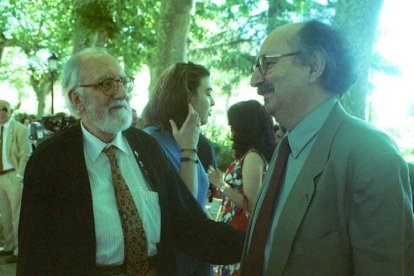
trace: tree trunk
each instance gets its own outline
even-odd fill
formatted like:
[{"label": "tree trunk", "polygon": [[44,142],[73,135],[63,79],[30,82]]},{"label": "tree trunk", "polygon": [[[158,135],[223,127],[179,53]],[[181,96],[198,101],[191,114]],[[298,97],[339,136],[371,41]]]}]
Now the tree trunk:
[{"label": "tree trunk", "polygon": [[177,62],[185,62],[187,58],[188,35],[190,23],[190,19],[193,2],[192,0],[161,0],[160,15],[158,34],[157,51],[157,56],[151,67],[151,88],[154,86],[155,82],[162,72],[164,70],[169,66]]},{"label": "tree trunk", "polygon": [[38,106],[37,107],[37,117],[41,117],[44,116],[45,110],[45,105],[46,95],[49,94],[50,88],[49,80],[45,75],[41,75],[39,79],[36,78],[34,73],[30,76],[30,80],[34,93],[35,91]]},{"label": "tree trunk", "polygon": [[[101,0],[77,0],[74,2],[75,12],[75,30],[73,42],[73,53],[77,52],[83,48],[88,47],[104,47],[108,38],[108,32],[112,32],[114,28],[114,24],[111,13],[110,2]],[[95,12],[89,12],[91,11],[97,11]]]},{"label": "tree trunk", "polygon": [[383,0],[338,0],[336,8],[336,13],[333,20],[333,25],[342,30],[345,36],[350,42],[352,47],[355,51],[356,61],[359,67],[360,74],[357,83],[351,89],[348,94],[344,95],[341,100],[348,111],[352,114],[363,119],[367,119],[366,108],[366,95],[370,92],[369,77],[369,73],[371,62],[373,47],[375,41],[380,12],[383,4]]}]

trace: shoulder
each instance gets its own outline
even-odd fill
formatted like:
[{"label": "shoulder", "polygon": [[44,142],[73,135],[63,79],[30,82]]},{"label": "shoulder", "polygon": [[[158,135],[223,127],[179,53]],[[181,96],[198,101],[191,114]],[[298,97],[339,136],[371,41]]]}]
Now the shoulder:
[{"label": "shoulder", "polygon": [[66,152],[81,151],[83,143],[82,140],[82,135],[79,123],[78,124],[62,132],[55,135],[51,138],[41,143],[34,151],[31,158],[47,158],[47,156],[53,156],[57,158],[62,155]]},{"label": "shoulder", "polygon": [[124,130],[124,134],[128,139],[130,142],[132,138],[134,142],[138,142],[141,144],[150,146],[152,145],[156,145],[157,143],[156,139],[153,138],[155,138],[151,131],[150,131],[146,128],[143,130],[138,129],[134,128],[130,128],[125,131]]},{"label": "shoulder", "polygon": [[171,134],[167,131],[164,131],[159,128],[160,127],[154,126],[149,126],[145,128],[142,131],[154,138],[158,142],[163,145],[171,143],[174,139]]},{"label": "shoulder", "polygon": [[[331,151],[331,160],[335,160],[338,166],[345,167],[348,173],[353,176],[357,183],[365,182],[368,185],[373,183],[373,179],[386,179],[392,177],[401,177],[396,175],[406,171],[406,163],[393,139],[389,136],[367,122],[352,117],[345,120],[332,142]],[[382,184],[392,185],[391,181],[384,183],[387,181],[381,181]],[[358,184],[362,187],[366,186]]]},{"label": "shoulder", "polygon": [[248,167],[252,166],[257,167],[263,167],[264,163],[264,159],[262,155],[256,150],[249,150],[245,155],[242,162],[245,168],[246,166]]},{"label": "shoulder", "polygon": [[28,131],[28,127],[21,123],[15,120],[12,120],[10,125],[11,126],[15,129],[16,133],[21,133],[26,132]]},{"label": "shoulder", "polygon": [[383,132],[367,122],[351,116],[349,116],[344,122],[338,133],[338,137],[342,137],[339,140],[344,144],[348,144],[351,150],[356,150],[361,151],[367,153],[377,153],[374,155],[388,155],[390,154],[395,155],[400,155],[398,148],[395,143],[393,139],[387,134]]},{"label": "shoulder", "polygon": [[133,148],[138,149],[143,152],[147,152],[149,154],[153,154],[156,152],[160,151],[165,152],[166,148],[166,143],[164,143],[154,136],[149,134],[145,131],[133,128],[131,128],[125,131],[124,130],[124,134],[127,139],[129,143]]}]

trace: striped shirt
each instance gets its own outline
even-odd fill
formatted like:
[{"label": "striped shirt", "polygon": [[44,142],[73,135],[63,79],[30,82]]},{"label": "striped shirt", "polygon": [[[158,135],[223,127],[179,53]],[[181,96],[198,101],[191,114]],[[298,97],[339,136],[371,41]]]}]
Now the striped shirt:
[{"label": "striped shirt", "polygon": [[111,170],[109,160],[102,150],[110,145],[114,145],[118,148],[117,157],[121,173],[132,195],[143,223],[148,243],[148,256],[154,256],[157,252],[156,245],[160,240],[161,217],[158,197],[158,193],[151,191],[135,159],[134,154],[126,139],[121,133],[117,134],[113,141],[109,143],[105,143],[93,135],[81,125],[83,134],[84,152],[89,179],[91,187],[94,217],[96,242],[96,260],[97,264],[108,265],[113,265],[122,264],[124,259],[124,247],[122,227],[117,208],[114,190],[112,183]]}]

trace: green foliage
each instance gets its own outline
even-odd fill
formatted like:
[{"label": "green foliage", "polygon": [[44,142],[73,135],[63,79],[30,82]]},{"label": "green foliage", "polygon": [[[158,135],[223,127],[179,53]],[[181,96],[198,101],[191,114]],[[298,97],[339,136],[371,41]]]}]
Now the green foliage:
[{"label": "green foliage", "polygon": [[121,58],[124,63],[126,70],[131,73],[137,72],[144,63],[148,63],[148,60],[154,58],[156,54],[156,28],[160,5],[159,1],[142,1],[127,0],[123,1],[115,1],[116,4],[113,9],[113,17],[118,31],[113,36],[109,38],[107,44],[108,48],[112,49],[113,54]]},{"label": "green foliage", "polygon": [[217,166],[220,170],[225,171],[229,165],[234,159],[231,147],[232,143],[230,138],[230,134],[228,130],[224,130],[213,124],[208,126],[204,133],[209,140],[213,143],[214,147],[216,160],[217,162]]},{"label": "green foliage", "polygon": [[227,147],[220,144],[215,144],[214,142],[213,146],[214,146],[216,160],[217,168],[218,168],[222,171],[226,171],[232,161],[234,161],[234,156],[233,156],[231,147]]},{"label": "green foliage", "polygon": [[[157,55],[157,45],[158,23],[160,15],[160,1],[110,0],[78,0],[74,1],[60,0],[2,0],[0,4],[0,49],[16,47],[25,55],[29,62],[19,68],[4,57],[0,66],[1,78],[10,80],[15,86],[34,85],[28,80],[44,78],[43,82],[48,81],[47,58],[52,52],[57,54],[60,58],[68,56],[74,50],[75,34],[104,33],[102,42],[114,55],[122,60],[128,72],[132,74],[138,71],[144,63],[151,66]],[[330,22],[334,16],[337,0],[330,0],[326,5],[310,0],[295,0],[291,1],[273,0],[233,0],[221,1],[199,0],[195,2],[188,40],[189,46],[188,57],[191,61],[203,64],[217,72],[213,78],[223,87],[218,93],[229,97],[233,87],[237,86],[240,81],[248,77],[257,52],[264,38],[271,29],[284,23],[303,19],[318,18]],[[376,57],[373,64],[377,68],[392,73],[398,73],[392,65]],[[34,87],[34,91],[39,91],[39,87]],[[50,91],[43,91],[46,95]],[[88,46],[87,41],[83,46]]]},{"label": "green foliage", "polygon": [[100,0],[94,1],[88,1],[76,2],[79,4],[75,5],[75,14],[79,19],[82,26],[86,29],[94,31],[103,31],[107,32],[110,37],[118,31],[117,27],[112,16],[113,2],[106,1]]}]

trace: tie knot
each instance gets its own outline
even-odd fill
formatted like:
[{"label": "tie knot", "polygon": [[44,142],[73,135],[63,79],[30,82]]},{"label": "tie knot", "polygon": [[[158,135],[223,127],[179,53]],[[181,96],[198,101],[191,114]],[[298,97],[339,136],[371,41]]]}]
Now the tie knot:
[{"label": "tie knot", "polygon": [[284,152],[286,154],[290,153],[291,150],[289,142],[288,137],[285,137],[281,142],[279,152]]},{"label": "tie knot", "polygon": [[115,157],[116,157],[116,153],[118,149],[113,145],[112,145],[108,147],[103,149],[102,152],[107,155],[109,159],[111,159]]}]

